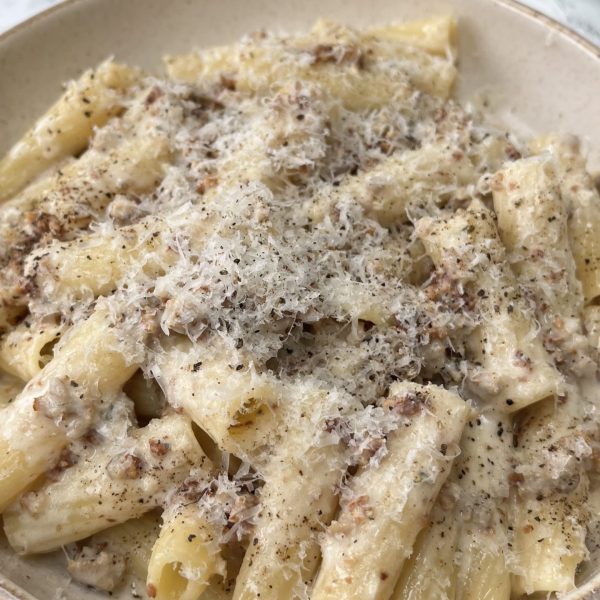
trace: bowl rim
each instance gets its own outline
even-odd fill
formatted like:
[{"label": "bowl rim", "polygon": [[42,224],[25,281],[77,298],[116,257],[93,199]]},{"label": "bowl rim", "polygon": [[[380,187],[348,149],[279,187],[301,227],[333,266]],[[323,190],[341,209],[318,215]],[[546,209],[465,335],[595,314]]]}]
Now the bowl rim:
[{"label": "bowl rim", "polygon": [[[550,30],[558,33],[568,39],[582,50],[600,63],[600,42],[596,43],[575,30],[538,10],[524,4],[518,0],[491,0],[495,3],[539,22]],[[50,16],[78,4],[84,4],[95,0],[62,0],[61,2],[36,13],[6,30],[0,34],[0,45],[18,35],[35,23],[42,22]],[[35,600],[37,599],[0,572],[0,600]],[[572,600],[583,600],[593,598],[600,590],[600,573],[579,588],[571,591],[570,594],[574,594]]]},{"label": "bowl rim", "polygon": [[[547,27],[555,30],[569,39],[595,58],[600,60],[600,42],[597,44],[568,26],[547,15],[536,9],[526,5],[518,0],[491,0],[496,3],[502,5],[514,11],[523,13],[523,14],[540,22]],[[45,19],[49,16],[77,4],[83,4],[93,0],[63,0],[58,3],[28,17],[0,34],[0,43],[2,43],[31,26],[32,24]]]}]

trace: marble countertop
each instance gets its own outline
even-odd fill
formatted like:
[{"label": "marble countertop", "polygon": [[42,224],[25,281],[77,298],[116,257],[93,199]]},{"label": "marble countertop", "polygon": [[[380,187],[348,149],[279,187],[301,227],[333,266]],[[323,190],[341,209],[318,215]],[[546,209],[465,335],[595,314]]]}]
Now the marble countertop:
[{"label": "marble countertop", "polygon": [[[528,5],[567,25],[600,46],[600,0],[519,0],[524,4]],[[15,25],[38,12],[61,2],[63,0],[0,0],[0,33]]]},{"label": "marble countertop", "polygon": [[557,21],[567,25],[591,41],[600,46],[600,0],[519,0],[523,3],[553,18]]},{"label": "marble countertop", "polygon": [[59,3],[63,0],[0,0],[0,33],[14,26],[37,13],[42,11],[49,7]]}]

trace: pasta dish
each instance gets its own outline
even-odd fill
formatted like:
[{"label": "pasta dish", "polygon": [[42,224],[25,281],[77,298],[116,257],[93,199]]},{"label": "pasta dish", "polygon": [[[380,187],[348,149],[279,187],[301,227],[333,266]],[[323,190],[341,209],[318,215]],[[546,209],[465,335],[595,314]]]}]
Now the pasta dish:
[{"label": "pasta dish", "polygon": [[163,600],[480,600],[498,600],[571,591],[600,558],[600,425],[597,375],[600,332],[600,198],[576,138],[550,134],[527,141],[487,123],[484,114],[451,98],[456,72],[455,23],[450,17],[357,30],[321,19],[309,33],[291,35],[257,32],[233,44],[166,58],[163,78],[108,60],[67,85],[62,95],[0,162],[0,504],[6,538],[19,556],[58,551],[75,585]]}]

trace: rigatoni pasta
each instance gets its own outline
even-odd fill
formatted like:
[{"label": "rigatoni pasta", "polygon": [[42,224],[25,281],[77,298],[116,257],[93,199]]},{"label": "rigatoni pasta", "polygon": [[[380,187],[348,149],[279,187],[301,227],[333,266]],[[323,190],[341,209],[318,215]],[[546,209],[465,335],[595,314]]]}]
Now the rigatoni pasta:
[{"label": "rigatoni pasta", "polygon": [[534,140],[531,144],[533,150],[538,152],[545,151],[550,153],[555,160],[556,168],[560,178],[559,183],[562,197],[566,207],[570,214],[569,225],[569,239],[577,268],[577,274],[582,286],[586,304],[592,303],[597,297],[600,290],[600,270],[597,217],[599,194],[590,176],[585,169],[585,160],[581,153],[578,139],[570,137],[547,136]]},{"label": "rigatoni pasta", "polygon": [[226,564],[220,553],[219,532],[204,514],[193,504],[179,506],[165,516],[165,520],[152,551],[148,564],[148,587],[150,595],[160,600],[174,599],[193,600],[201,596],[205,589],[209,587],[211,578],[217,575],[225,576]]},{"label": "rigatoni pasta", "polygon": [[434,263],[441,271],[452,291],[459,294],[465,292],[478,298],[479,317],[481,324],[473,330],[467,342],[475,356],[475,367],[469,376],[473,384],[481,388],[483,396],[494,400],[497,409],[506,412],[513,412],[561,391],[562,379],[537,334],[533,317],[528,314],[527,307],[506,261],[505,250],[501,242],[490,211],[477,203],[466,210],[461,209],[449,216],[435,219],[425,218],[418,223],[417,231]]},{"label": "rigatoni pasta", "polygon": [[[513,496],[513,548],[520,562],[519,571],[514,577],[515,589],[522,593],[570,590],[574,584],[576,568],[586,555],[585,534],[587,478],[581,459],[591,452],[585,440],[585,415],[590,409],[580,389],[574,384],[558,399],[548,398],[525,411],[519,421],[516,440],[517,454],[517,472],[530,486],[516,486]],[[516,274],[536,297],[537,314],[548,347],[554,352],[556,363],[580,376],[595,371],[590,348],[584,335],[582,321],[584,298],[576,273],[576,262],[567,233],[568,219],[568,199],[560,193],[556,168],[547,155],[516,161],[497,175],[498,181],[494,190],[494,205],[499,221],[501,236],[508,251]],[[531,464],[543,464],[550,473],[550,477],[531,473]],[[554,487],[551,480],[561,480]]]},{"label": "rigatoni pasta", "polygon": [[595,393],[600,331],[600,200],[575,139],[548,136],[529,143],[487,124],[484,116],[453,101],[457,27],[452,17],[440,16],[421,21],[378,25],[361,30],[322,19],[308,32],[288,36],[259,31],[233,44],[166,58],[166,75],[152,75],[108,60],[76,81],[0,163],[0,444],[0,508],[7,540],[19,555],[61,551],[74,581],[116,595],[132,584],[132,594],[160,600],[500,600],[572,590],[598,550],[597,519],[588,519],[597,501],[598,403]]},{"label": "rigatoni pasta", "polygon": [[96,69],[85,72],[79,80],[70,84],[61,98],[9,153],[0,163],[0,201],[5,201],[16,193],[38,175],[68,156],[73,156],[85,149],[95,126],[102,125],[123,110],[126,99],[126,91],[134,85],[140,74],[136,70],[109,60],[103,63]]},{"label": "rigatoni pasta", "polygon": [[397,428],[388,435],[388,454],[380,464],[366,464],[355,476],[349,486],[338,517],[328,528],[323,543],[323,560],[311,597],[316,600],[335,598],[389,598],[399,577],[404,562],[411,553],[413,544],[450,470],[449,466],[456,450],[470,408],[457,396],[439,388],[406,383],[393,385],[383,407],[408,418],[408,422],[399,421]]},{"label": "rigatoni pasta", "polygon": [[193,467],[202,468],[206,460],[192,432],[190,423],[184,416],[172,415],[151,422],[144,428],[131,432],[131,436],[115,444],[113,439],[106,449],[101,448],[88,457],[84,454],[76,465],[66,470],[55,482],[51,481],[28,493],[4,513],[4,528],[12,546],[20,553],[44,552],[87,537],[103,529],[141,515],[157,507],[172,486],[177,486],[186,478]]},{"label": "rigatoni pasta", "polygon": [[[341,402],[338,394],[308,385],[297,385],[289,389],[289,405],[278,409],[282,420],[274,427],[277,438],[276,447],[269,456],[254,461],[264,474],[264,484],[259,493],[261,511],[257,514],[253,540],[246,551],[237,579],[233,598],[241,600],[255,597],[272,598],[303,595],[315,574],[319,563],[319,535],[332,518],[337,507],[336,489],[341,485],[347,459],[346,450],[339,440],[328,440],[328,430],[351,418],[352,411],[359,408],[355,403]],[[253,424],[245,423],[251,429]]]},{"label": "rigatoni pasta", "polygon": [[[0,470],[0,505],[4,508],[46,470],[53,467],[63,449],[70,441],[85,434],[93,420],[93,416],[130,376],[136,368],[136,364],[130,364],[117,343],[117,337],[109,321],[109,316],[104,308],[99,307],[85,320],[80,322],[69,332],[53,360],[29,382],[15,400],[5,408],[0,431],[0,444],[3,454]],[[24,437],[22,431],[28,431]]]}]

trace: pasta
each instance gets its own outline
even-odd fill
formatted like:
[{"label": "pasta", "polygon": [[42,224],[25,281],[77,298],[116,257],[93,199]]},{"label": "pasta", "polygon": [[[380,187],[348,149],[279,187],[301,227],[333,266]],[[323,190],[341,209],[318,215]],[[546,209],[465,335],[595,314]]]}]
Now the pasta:
[{"label": "pasta", "polygon": [[305,34],[254,33],[232,44],[165,58],[166,75],[154,75],[108,60],[66,86],[65,92],[0,163],[0,507],[6,539],[18,555],[63,552],[75,592],[82,583],[103,593],[169,600],[503,600],[570,592],[600,553],[597,512],[599,427],[596,372],[600,347],[600,199],[576,139],[549,135],[527,142],[486,122],[486,116],[453,100],[458,35],[454,18],[440,16],[416,22],[384,24],[361,30],[321,19]]},{"label": "pasta", "polygon": [[26,382],[37,375],[50,358],[46,350],[49,345],[53,345],[59,338],[64,328],[60,325],[49,323],[37,330],[31,330],[30,324],[25,321],[7,334],[0,348],[0,365],[4,371]]},{"label": "pasta", "polygon": [[312,594],[312,598],[388,598],[393,590],[405,560],[410,554],[413,543],[449,471],[447,454],[456,448],[469,410],[461,399],[443,390],[411,384],[395,384],[386,403],[389,410],[409,413],[414,418],[410,424],[399,423],[397,430],[388,436],[388,454],[379,465],[366,465],[354,478],[347,492],[348,496],[335,522],[330,525],[323,546],[323,560]]},{"label": "pasta", "polygon": [[[0,446],[3,452],[0,467],[0,505],[4,508],[48,468],[52,468],[69,440],[84,435],[104,395],[108,400],[129,377],[136,368],[128,365],[124,355],[116,347],[116,336],[109,326],[107,313],[99,307],[88,319],[79,323],[68,335],[54,359],[35,377],[30,380],[16,399],[5,408],[0,435]],[[22,438],[20,432],[26,429],[28,434]]]},{"label": "pasta", "polygon": [[3,372],[0,375],[0,403],[2,407],[10,403],[17,397],[24,387],[21,381],[17,378],[7,373]]},{"label": "pasta", "polygon": [[125,91],[135,83],[139,76],[138,72],[126,66],[107,61],[94,70],[86,71],[79,80],[70,84],[61,98],[36,125],[9,153],[0,163],[0,201],[6,200],[50,166],[68,156],[78,154],[86,147],[94,127],[104,124],[109,119],[123,110],[125,99]]},{"label": "pasta", "polygon": [[234,598],[251,598],[258,594],[264,598],[277,598],[302,594],[317,569],[319,557],[318,533],[330,522],[337,507],[336,487],[340,485],[346,458],[343,445],[324,441],[323,431],[332,420],[348,418],[355,405],[340,407],[338,395],[307,386],[297,386],[292,392],[294,400],[283,412],[281,422],[276,432],[280,440],[286,440],[285,444],[279,443],[280,450],[273,453],[262,468],[265,483],[260,493],[261,510],[256,517],[256,526],[252,543],[247,549],[236,583]]},{"label": "pasta", "polygon": [[112,592],[119,587],[127,576],[132,574],[140,579],[145,580],[152,546],[158,534],[159,520],[154,512],[109,528],[88,539],[85,544],[75,544],[67,546],[67,570],[74,579],[103,591]]},{"label": "pasta", "polygon": [[[414,34],[401,26],[397,28],[389,27],[384,35],[378,37],[377,30],[370,36],[368,31],[362,36],[348,29],[321,19],[307,38],[299,37],[292,48],[297,52],[317,51],[311,61],[317,68],[306,68],[303,64],[290,62],[287,48],[273,50],[266,44],[257,43],[251,52],[244,52],[244,47],[216,48],[201,55],[195,54],[176,56],[167,58],[168,74],[175,79],[190,82],[203,78],[209,79],[223,72],[236,74],[236,86],[245,91],[261,94],[273,84],[290,76],[289,68],[296,69],[291,77],[314,80],[324,86],[348,108],[354,110],[373,106],[378,107],[388,102],[396,95],[407,92],[401,81],[397,83],[386,73],[375,68],[362,75],[353,68],[368,59],[362,53],[378,56],[384,59],[409,59],[409,72],[418,88],[430,93],[444,97],[448,97],[455,73],[454,67],[450,61],[425,52],[419,52],[410,42],[411,37],[423,40],[425,36],[417,30]],[[448,51],[452,48],[452,20],[445,20],[441,24],[443,43],[448,43]],[[348,67],[341,70],[332,68],[332,64],[339,63]],[[339,58],[334,55],[338,44]],[[401,43],[407,38],[408,44]]]},{"label": "pasta", "polygon": [[225,561],[220,555],[220,549],[218,541],[218,533],[208,519],[197,511],[196,507],[191,505],[180,507],[167,517],[152,551],[148,566],[148,587],[157,599],[167,598],[192,600],[202,595],[205,589],[209,587],[211,578],[215,575],[225,575]]},{"label": "pasta", "polygon": [[[189,349],[182,369],[181,348],[175,346],[161,364],[161,373],[165,380],[163,385],[172,404],[180,406],[217,444],[221,449],[244,458],[250,457],[257,446],[263,445],[273,424],[281,393],[277,382],[267,374],[256,373],[252,368],[229,371],[226,353],[218,354],[210,360],[199,360],[203,356],[193,349]],[[179,345],[189,346],[184,339]],[[196,393],[201,397],[201,401],[196,401]]]},{"label": "pasta", "polygon": [[578,277],[581,283],[586,303],[590,303],[597,297],[599,289],[599,274],[600,264],[598,257],[597,215],[599,194],[585,168],[585,161],[581,154],[578,141],[571,137],[562,139],[554,135],[532,141],[532,149],[537,152],[546,150],[555,158],[561,194],[568,210],[572,213],[569,222],[569,239],[576,264]]},{"label": "pasta", "polygon": [[[5,531],[13,547],[19,552],[29,553],[34,549],[38,552],[44,552],[87,537],[109,526],[139,516],[156,507],[170,486],[182,482],[193,466],[201,466],[205,459],[186,419],[177,415],[152,421],[148,426],[131,434],[131,439],[125,439],[121,448],[109,447],[81,460],[57,479],[27,493],[22,502],[11,506],[4,514]],[[96,462],[102,465],[102,470],[89,467]],[[73,521],[74,514],[81,517]]]},{"label": "pasta", "polygon": [[[584,522],[586,518],[587,475],[579,462],[588,449],[574,450],[579,436],[583,435],[585,415],[588,409],[580,390],[575,387],[568,390],[560,400],[546,399],[527,411],[519,424],[517,447],[520,454],[517,472],[531,480],[528,464],[546,464],[551,469],[558,469],[550,479],[542,477],[527,491],[517,488],[514,501],[514,548],[520,559],[520,571],[515,578],[515,587],[519,592],[548,591],[565,591],[573,587],[576,567],[586,555]],[[559,193],[558,178],[551,162],[544,158],[534,157],[517,161],[496,176],[500,179],[494,191],[494,203],[504,244],[514,257],[511,261],[517,274],[537,297],[538,316],[547,339],[546,346],[554,349],[556,362],[578,375],[594,369],[581,322],[584,296],[576,276],[576,262],[567,233],[568,199]],[[559,459],[555,447],[556,443],[565,448],[565,455]],[[552,479],[568,480],[569,484],[553,485]],[[528,221],[527,230],[521,224]]]},{"label": "pasta", "polygon": [[449,217],[435,220],[425,218],[418,223],[417,231],[434,263],[458,287],[457,292],[461,294],[461,284],[467,287],[480,298],[481,325],[474,330],[469,341],[477,358],[478,367],[471,375],[472,382],[481,387],[484,395],[494,399],[500,411],[512,412],[560,391],[563,379],[553,364],[535,330],[533,319],[527,315],[527,307],[520,295],[513,276],[506,262],[504,251],[491,214],[485,207],[475,205],[466,210],[460,210]]},{"label": "pasta", "polygon": [[[405,598],[488,598],[509,599],[511,594],[510,573],[508,569],[507,529],[505,525],[508,496],[508,477],[511,461],[511,424],[509,416],[495,411],[488,411],[471,417],[460,441],[461,453],[454,464],[448,480],[431,511],[429,526],[421,534],[411,558],[401,574],[400,581],[392,597],[396,599]],[[454,559],[457,554],[464,558],[459,562]],[[476,356],[481,349],[471,348]]]},{"label": "pasta", "polygon": [[90,538],[89,542],[92,547],[95,545],[123,557],[128,571],[144,582],[147,577],[147,572],[152,550],[160,530],[160,517],[155,510],[137,518],[133,519],[101,531]]}]

